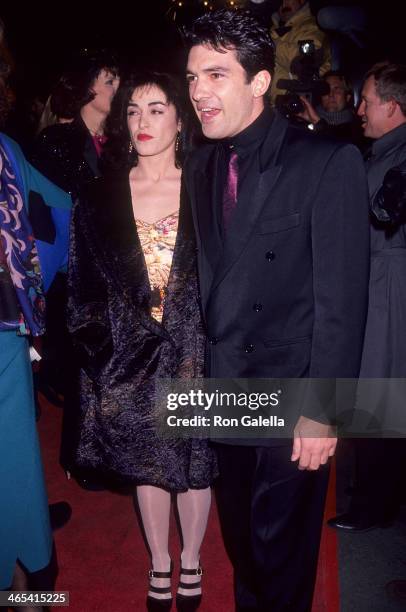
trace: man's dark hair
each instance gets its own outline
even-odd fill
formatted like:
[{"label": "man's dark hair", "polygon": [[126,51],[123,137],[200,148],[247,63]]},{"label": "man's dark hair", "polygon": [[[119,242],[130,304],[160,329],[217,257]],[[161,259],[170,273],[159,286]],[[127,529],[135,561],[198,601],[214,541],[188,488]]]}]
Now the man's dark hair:
[{"label": "man's dark hair", "polygon": [[366,73],[365,80],[370,77],[374,77],[377,94],[382,101],[386,102],[392,99],[396,101],[405,117],[406,117],[406,65],[398,64],[387,62],[382,62],[375,65]]},{"label": "man's dark hair", "polygon": [[200,17],[188,28],[184,28],[184,38],[189,49],[198,45],[207,45],[220,52],[224,49],[236,51],[238,61],[246,72],[248,83],[260,70],[266,70],[273,74],[275,59],[275,51],[274,44],[265,26],[261,25],[248,11],[231,11],[223,9],[206,13]]},{"label": "man's dark hair", "polygon": [[177,167],[181,167],[185,156],[191,146],[191,134],[188,114],[186,110],[186,96],[182,90],[178,79],[172,75],[165,73],[160,73],[151,71],[128,76],[121,84],[112,102],[111,109],[106,121],[104,133],[107,139],[103,149],[101,164],[103,172],[130,168],[137,164],[137,153],[130,145],[130,135],[127,123],[128,106],[134,91],[140,88],[147,88],[154,85],[161,89],[165,95],[168,102],[174,105],[178,119],[180,119],[182,124],[178,149],[175,153],[175,163]]}]

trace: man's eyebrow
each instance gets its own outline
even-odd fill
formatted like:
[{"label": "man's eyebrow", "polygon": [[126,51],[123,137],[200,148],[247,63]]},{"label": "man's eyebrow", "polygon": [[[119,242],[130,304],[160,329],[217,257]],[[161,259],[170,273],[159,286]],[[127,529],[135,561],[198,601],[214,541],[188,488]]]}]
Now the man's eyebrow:
[{"label": "man's eyebrow", "polygon": [[[207,73],[220,71],[225,72],[230,72],[230,68],[228,68],[224,66],[210,66],[208,67],[203,69],[202,72]],[[195,74],[191,69],[187,68],[186,73],[189,74]]]}]

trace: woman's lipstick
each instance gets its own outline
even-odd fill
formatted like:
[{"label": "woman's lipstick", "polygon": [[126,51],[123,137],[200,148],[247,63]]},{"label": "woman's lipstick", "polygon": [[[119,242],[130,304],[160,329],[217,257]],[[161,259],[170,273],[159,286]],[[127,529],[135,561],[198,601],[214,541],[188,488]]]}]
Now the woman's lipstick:
[{"label": "woman's lipstick", "polygon": [[142,141],[146,141],[152,139],[153,137],[148,134],[143,133],[141,133],[137,135],[137,140]]}]

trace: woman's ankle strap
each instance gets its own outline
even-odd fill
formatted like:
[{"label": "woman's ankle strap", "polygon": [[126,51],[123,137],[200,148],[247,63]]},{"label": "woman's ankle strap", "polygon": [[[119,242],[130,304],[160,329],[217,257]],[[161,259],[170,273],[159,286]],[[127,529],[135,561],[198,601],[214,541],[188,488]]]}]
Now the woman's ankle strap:
[{"label": "woman's ankle strap", "polygon": [[197,568],[193,569],[186,569],[182,567],[181,566],[180,573],[182,574],[192,576],[201,576],[203,575],[203,571],[202,567],[198,566]]}]

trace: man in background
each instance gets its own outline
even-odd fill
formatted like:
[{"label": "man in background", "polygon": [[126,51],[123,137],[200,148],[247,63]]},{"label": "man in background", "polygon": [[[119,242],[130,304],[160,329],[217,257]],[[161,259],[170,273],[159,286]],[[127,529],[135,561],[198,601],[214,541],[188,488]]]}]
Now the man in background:
[{"label": "man in background", "polygon": [[275,58],[275,70],[271,88],[271,97],[273,102],[277,95],[284,94],[285,90],[278,86],[279,79],[286,79],[297,78],[292,73],[291,68],[292,62],[300,55],[299,46],[300,41],[312,41],[318,56],[320,66],[319,71],[321,76],[331,68],[330,48],[327,35],[318,27],[315,17],[311,13],[307,0],[284,0],[278,12],[274,13],[272,20],[271,35],[274,42],[276,51]]},{"label": "man in background", "polygon": [[363,428],[358,433],[367,437],[355,440],[356,472],[355,489],[347,512],[329,520],[327,524],[338,530],[348,532],[366,531],[383,525],[395,517],[404,488],[404,478],[406,463],[406,423],[404,406],[405,390],[401,380],[406,377],[406,346],[404,339],[406,332],[406,227],[405,223],[406,185],[403,168],[406,162],[406,65],[382,63],[376,65],[367,73],[362,92],[362,100],[358,112],[361,118],[365,136],[374,140],[365,157],[370,199],[371,267],[368,314],[360,375],[360,384],[357,417],[362,417]]}]

